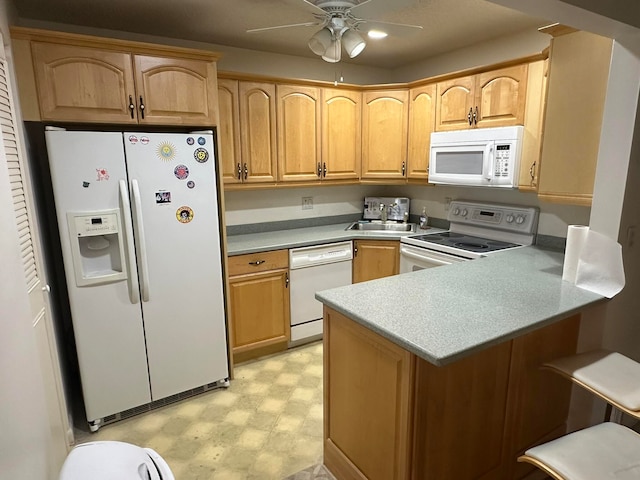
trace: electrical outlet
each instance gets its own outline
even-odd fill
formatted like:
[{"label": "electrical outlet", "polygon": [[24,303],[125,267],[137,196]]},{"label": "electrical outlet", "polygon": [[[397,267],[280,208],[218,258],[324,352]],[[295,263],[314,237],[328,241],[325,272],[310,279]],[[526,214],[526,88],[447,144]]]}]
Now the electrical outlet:
[{"label": "electrical outlet", "polygon": [[313,209],[313,197],[302,197],[302,209],[305,210],[309,209]]},{"label": "electrical outlet", "polygon": [[628,227],[627,232],[627,244],[628,248],[633,248],[636,240],[636,227],[637,226],[633,225]]},{"label": "electrical outlet", "polygon": [[451,200],[452,202],[452,198],[450,197],[445,197],[445,208],[444,206],[445,211],[449,211]]}]

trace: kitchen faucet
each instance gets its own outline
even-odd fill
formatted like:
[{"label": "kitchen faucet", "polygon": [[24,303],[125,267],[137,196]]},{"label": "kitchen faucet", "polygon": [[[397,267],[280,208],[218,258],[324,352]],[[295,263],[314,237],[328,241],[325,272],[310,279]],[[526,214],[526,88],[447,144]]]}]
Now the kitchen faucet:
[{"label": "kitchen faucet", "polygon": [[391,209],[397,206],[397,203],[393,203],[387,206],[384,205],[386,204],[380,203],[379,205],[381,213],[381,220],[383,223],[387,222],[388,218],[388,214]]}]

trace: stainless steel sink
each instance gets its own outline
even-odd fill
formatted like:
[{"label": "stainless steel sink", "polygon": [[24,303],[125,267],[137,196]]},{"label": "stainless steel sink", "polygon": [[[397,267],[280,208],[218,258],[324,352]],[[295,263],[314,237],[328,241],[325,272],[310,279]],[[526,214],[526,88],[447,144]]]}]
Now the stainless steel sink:
[{"label": "stainless steel sink", "polygon": [[347,230],[353,230],[385,233],[404,232],[416,232],[416,224],[412,223],[402,223],[388,222],[384,223],[380,222],[355,222],[348,227]]}]

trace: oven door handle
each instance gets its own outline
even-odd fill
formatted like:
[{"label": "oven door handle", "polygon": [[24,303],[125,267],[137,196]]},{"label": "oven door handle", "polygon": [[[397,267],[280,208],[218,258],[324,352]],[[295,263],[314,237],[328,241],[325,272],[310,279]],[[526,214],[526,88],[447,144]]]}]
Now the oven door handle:
[{"label": "oven door handle", "polygon": [[442,260],[416,254],[411,252],[407,249],[401,247],[401,255],[420,261],[427,261],[431,263],[442,265],[450,265],[452,262]]}]

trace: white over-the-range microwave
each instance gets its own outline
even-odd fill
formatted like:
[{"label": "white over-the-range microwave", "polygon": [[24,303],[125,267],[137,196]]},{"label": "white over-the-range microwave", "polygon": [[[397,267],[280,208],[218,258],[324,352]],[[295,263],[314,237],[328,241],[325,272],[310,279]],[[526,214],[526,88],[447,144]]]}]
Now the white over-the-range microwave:
[{"label": "white over-the-range microwave", "polygon": [[443,132],[435,132],[431,134],[431,140],[429,166],[429,183],[468,186],[481,186],[511,188],[517,187],[522,149],[523,126],[509,126],[508,127],[484,128]]}]

